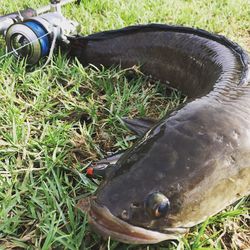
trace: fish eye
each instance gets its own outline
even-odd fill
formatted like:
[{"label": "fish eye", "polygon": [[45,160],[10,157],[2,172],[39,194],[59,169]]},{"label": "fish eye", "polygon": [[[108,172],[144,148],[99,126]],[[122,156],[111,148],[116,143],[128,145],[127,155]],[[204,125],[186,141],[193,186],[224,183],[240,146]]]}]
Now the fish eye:
[{"label": "fish eye", "polygon": [[163,194],[159,192],[152,192],[154,193],[150,193],[145,200],[144,205],[147,212],[151,217],[158,218],[162,217],[166,215],[170,208],[170,203],[168,198]]}]

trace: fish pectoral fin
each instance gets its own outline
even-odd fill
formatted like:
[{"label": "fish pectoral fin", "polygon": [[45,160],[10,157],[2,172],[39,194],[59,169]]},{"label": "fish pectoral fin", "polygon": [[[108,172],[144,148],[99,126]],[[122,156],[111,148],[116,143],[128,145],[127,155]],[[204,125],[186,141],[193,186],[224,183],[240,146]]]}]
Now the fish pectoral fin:
[{"label": "fish pectoral fin", "polygon": [[136,118],[132,119],[126,118],[122,118],[122,120],[128,129],[135,133],[136,135],[141,136],[145,134],[148,130],[150,128],[154,125],[156,124],[157,120],[150,118]]},{"label": "fish pectoral fin", "polygon": [[119,151],[119,152],[112,154],[98,161],[93,163],[88,169],[87,167],[87,172],[85,173],[91,177],[95,177],[93,178],[100,177],[105,177],[108,170],[109,169],[115,167],[116,162],[117,162],[124,153],[126,151]]}]

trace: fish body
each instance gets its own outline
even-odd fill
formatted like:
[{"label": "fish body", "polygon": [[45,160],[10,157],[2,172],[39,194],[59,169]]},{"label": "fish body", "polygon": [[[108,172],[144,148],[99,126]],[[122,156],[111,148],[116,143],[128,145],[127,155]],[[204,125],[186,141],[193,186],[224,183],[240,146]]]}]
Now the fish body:
[{"label": "fish body", "polygon": [[93,228],[101,234],[126,243],[147,244],[169,239],[177,239],[191,227],[202,222],[244,196],[250,194],[250,103],[249,62],[248,55],[236,44],[221,36],[197,29],[174,26],[152,24],[141,26],[134,26],[119,30],[99,33],[84,37],[71,38],[69,54],[85,65],[91,64],[108,66],[119,65],[124,68],[140,65],[142,72],[151,76],[189,96],[190,100],[185,106],[169,114],[154,125],[116,162],[115,167],[109,168],[106,177],[98,189],[95,197],[90,200],[89,221]]}]

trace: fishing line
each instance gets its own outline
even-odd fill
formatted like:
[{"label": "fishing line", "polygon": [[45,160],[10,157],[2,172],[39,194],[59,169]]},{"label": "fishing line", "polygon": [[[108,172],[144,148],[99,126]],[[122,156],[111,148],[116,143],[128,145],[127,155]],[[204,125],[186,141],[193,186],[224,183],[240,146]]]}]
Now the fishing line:
[{"label": "fishing line", "polygon": [[51,61],[53,54],[56,44],[56,38],[57,38],[55,34],[57,28],[55,27],[54,26],[53,31],[52,33],[54,34],[50,50],[48,57],[45,63],[41,69],[45,68],[50,61]]},{"label": "fishing line", "polygon": [[11,55],[24,48],[27,46],[28,46],[45,37],[53,32],[54,31],[49,31],[51,32],[48,32],[45,34],[39,37],[38,37],[35,39],[26,44],[25,44],[14,50],[7,53],[0,57],[0,60],[10,55]]}]

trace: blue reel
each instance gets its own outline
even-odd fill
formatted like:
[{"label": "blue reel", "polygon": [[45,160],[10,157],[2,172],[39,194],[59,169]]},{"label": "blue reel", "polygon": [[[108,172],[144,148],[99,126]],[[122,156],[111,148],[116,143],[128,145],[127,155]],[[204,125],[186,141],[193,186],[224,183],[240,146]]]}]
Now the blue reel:
[{"label": "blue reel", "polygon": [[39,23],[36,21],[32,20],[24,23],[27,26],[35,33],[39,40],[41,48],[41,56],[43,57],[48,55],[49,54],[50,46],[51,45],[48,33],[44,27]]},{"label": "blue reel", "polygon": [[35,64],[42,58],[48,55],[50,50],[51,44],[51,32],[45,28],[46,27],[34,18],[26,21],[22,23],[18,23],[10,26],[6,33],[6,42],[8,51],[12,51],[16,57],[26,58],[28,64]]},{"label": "blue reel", "polygon": [[79,27],[78,23],[72,21],[67,19],[60,14],[56,12],[52,12],[28,19],[23,22],[13,24],[7,29],[5,38],[7,46],[9,52],[13,52],[16,57],[26,58],[28,64],[35,64],[42,58],[49,55],[54,50],[57,40],[68,43],[67,36],[77,32]]}]

